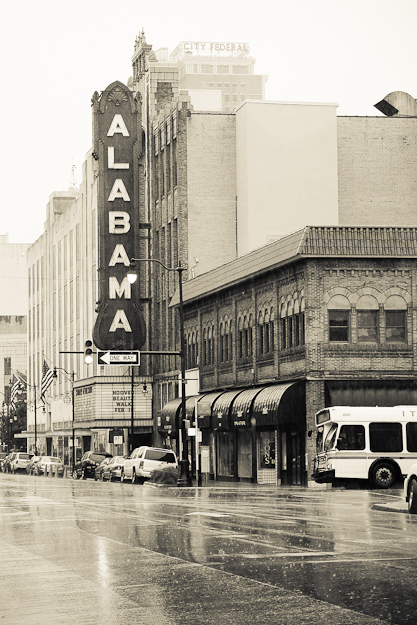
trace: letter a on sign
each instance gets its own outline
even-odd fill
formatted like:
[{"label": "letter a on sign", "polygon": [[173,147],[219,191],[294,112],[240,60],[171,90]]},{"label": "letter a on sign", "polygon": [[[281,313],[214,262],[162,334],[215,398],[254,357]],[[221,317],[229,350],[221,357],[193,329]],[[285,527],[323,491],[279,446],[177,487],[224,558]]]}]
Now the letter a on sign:
[{"label": "letter a on sign", "polygon": [[114,183],[110,194],[108,200],[111,202],[115,200],[115,198],[121,198],[125,201],[131,201],[127,191],[122,179],[116,179]]},{"label": "letter a on sign", "polygon": [[106,136],[111,137],[116,133],[119,133],[126,137],[129,137],[129,133],[126,126],[121,114],[115,114],[108,132]]},{"label": "letter a on sign", "polygon": [[128,320],[124,310],[118,310],[115,315],[112,323],[110,327],[109,332],[114,332],[118,329],[122,329],[126,332],[132,332],[131,327]]}]

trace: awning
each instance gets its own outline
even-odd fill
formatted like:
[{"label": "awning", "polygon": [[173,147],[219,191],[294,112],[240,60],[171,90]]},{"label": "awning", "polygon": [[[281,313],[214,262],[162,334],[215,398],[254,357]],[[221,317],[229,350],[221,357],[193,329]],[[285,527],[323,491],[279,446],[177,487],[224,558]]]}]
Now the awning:
[{"label": "awning", "polygon": [[258,387],[247,389],[237,395],[232,404],[230,412],[230,422],[234,427],[249,426],[251,425],[252,410],[251,411],[254,400],[257,396],[265,387]]},{"label": "awning", "polygon": [[[49,431],[45,432],[46,431],[37,432],[36,439],[55,436],[67,436],[72,437],[72,429],[62,429],[58,430]],[[35,433],[32,429],[31,431],[25,431],[14,435],[14,438],[25,439],[35,439]],[[93,432],[89,429],[81,429],[76,427],[74,432],[74,436],[88,436]]]},{"label": "awning", "polygon": [[212,409],[212,425],[213,429],[229,429],[230,427],[229,414],[232,402],[242,391],[242,389],[237,390],[224,392],[216,401]]},{"label": "awning", "polygon": [[253,404],[252,415],[256,426],[280,425],[304,425],[306,412],[305,401],[305,388],[303,383],[296,383],[279,384],[266,387],[256,396]]},{"label": "awning", "polygon": [[175,398],[166,403],[163,407],[159,412],[157,423],[158,423],[158,431],[163,434],[171,436],[176,434],[178,430],[178,424],[179,422],[178,417],[182,402],[181,398]]},{"label": "awning", "polygon": [[219,391],[206,394],[199,400],[197,408],[198,422],[198,428],[203,429],[210,428],[212,421],[211,415],[213,406],[216,401],[225,391]]},{"label": "awning", "polygon": [[200,395],[195,395],[197,396],[193,396],[186,398],[186,418],[191,420],[193,423],[194,419],[195,405],[196,401],[198,401],[204,396]]}]

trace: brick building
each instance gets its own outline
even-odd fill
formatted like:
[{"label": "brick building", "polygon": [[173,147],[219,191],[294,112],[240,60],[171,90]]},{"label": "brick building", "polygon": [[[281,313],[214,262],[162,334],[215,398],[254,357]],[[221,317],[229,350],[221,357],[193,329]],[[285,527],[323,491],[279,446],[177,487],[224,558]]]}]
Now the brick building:
[{"label": "brick building", "polygon": [[[347,227],[307,227],[185,283],[184,297],[188,368],[199,368],[200,394],[187,400],[187,411],[190,419],[200,407],[210,406],[198,420],[203,434],[202,444],[210,447],[210,473],[216,479],[256,480],[261,483],[309,484],[315,450],[314,415],[321,408],[331,405],[389,405],[417,403],[417,388],[415,370],[417,297],[416,292],[417,228]],[[165,405],[159,416],[160,436],[175,436],[180,408],[179,400],[172,400]],[[178,306],[176,295],[170,305]]]}]

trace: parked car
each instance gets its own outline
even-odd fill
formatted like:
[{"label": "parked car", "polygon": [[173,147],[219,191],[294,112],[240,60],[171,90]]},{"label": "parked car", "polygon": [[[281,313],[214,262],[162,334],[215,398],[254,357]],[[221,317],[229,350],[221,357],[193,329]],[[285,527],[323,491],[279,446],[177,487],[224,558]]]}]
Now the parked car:
[{"label": "parked car", "polygon": [[97,466],[96,466],[94,474],[94,480],[102,480],[102,473],[107,464],[111,461],[111,457],[107,457]]},{"label": "parked car", "polygon": [[13,460],[16,454],[16,452],[10,452],[6,457],[3,462],[2,471],[6,473],[12,472],[11,471],[11,463]]},{"label": "parked car", "polygon": [[101,476],[102,481],[112,481],[115,479],[121,480],[122,471],[124,462],[127,459],[123,456],[116,456],[111,458],[108,464],[104,466],[102,473],[102,478]]},{"label": "parked car", "polygon": [[28,464],[32,456],[33,455],[26,452],[16,452],[13,458],[10,462],[10,469],[13,473],[17,471],[25,471]]},{"label": "parked car", "polygon": [[172,450],[143,446],[133,450],[129,458],[125,460],[121,477],[121,481],[128,479],[133,483],[139,480],[143,482],[144,479],[149,478],[154,469],[163,467],[168,464],[174,466],[178,465],[176,456]]},{"label": "parked car", "polygon": [[51,456],[43,456],[33,465],[33,475],[45,475],[45,471],[48,475],[52,469],[53,474],[58,473],[58,476],[63,475],[64,471],[64,466],[60,458]]},{"label": "parked car", "polygon": [[0,452],[0,470],[2,470],[3,464],[4,461],[8,454],[6,453],[8,452]]},{"label": "parked car", "polygon": [[408,512],[411,514],[417,514],[417,464],[413,464],[410,469],[404,481],[404,494],[408,507]]},{"label": "parked car", "polygon": [[26,467],[26,472],[30,475],[34,474],[33,473],[34,466],[41,458],[41,456],[35,455],[33,455]]},{"label": "parked car", "polygon": [[94,478],[95,468],[102,462],[104,458],[113,456],[107,452],[88,451],[82,456],[81,460],[76,463],[73,470],[72,475],[73,479],[78,479],[82,477],[84,479],[90,478]]}]

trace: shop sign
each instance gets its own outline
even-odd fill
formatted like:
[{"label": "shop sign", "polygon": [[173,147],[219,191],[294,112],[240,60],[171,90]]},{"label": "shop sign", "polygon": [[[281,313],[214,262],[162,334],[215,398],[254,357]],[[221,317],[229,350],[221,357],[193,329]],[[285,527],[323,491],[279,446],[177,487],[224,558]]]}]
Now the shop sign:
[{"label": "shop sign", "polygon": [[127,86],[119,82],[114,82],[100,95],[96,92],[92,98],[94,151],[93,156],[99,163],[97,220],[99,268],[97,315],[93,333],[94,345],[101,350],[139,350],[145,342],[145,324],[140,305],[140,279],[131,285],[127,278],[131,259],[139,256],[139,172],[138,159],[141,153],[142,137],[140,103]]}]

